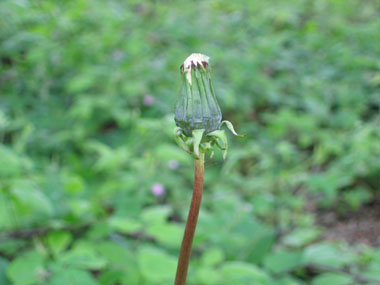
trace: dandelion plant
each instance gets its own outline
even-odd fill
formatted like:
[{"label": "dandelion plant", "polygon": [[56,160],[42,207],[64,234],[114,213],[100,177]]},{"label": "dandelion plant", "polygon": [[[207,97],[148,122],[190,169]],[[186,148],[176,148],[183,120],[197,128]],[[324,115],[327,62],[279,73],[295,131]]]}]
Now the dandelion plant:
[{"label": "dandelion plant", "polygon": [[223,159],[225,159],[228,151],[227,137],[225,131],[220,129],[224,123],[234,135],[239,136],[235,131],[231,122],[227,121],[222,121],[222,114],[215,95],[211,80],[209,61],[209,57],[205,55],[197,53],[192,53],[184,62],[180,67],[183,83],[180,97],[175,110],[175,120],[176,124],[175,133],[176,140],[179,146],[194,157],[194,183],[193,194],[179,256],[175,281],[175,285],[182,285],[186,284],[186,280],[193,240],[197,222],[202,196],[203,189],[205,153],[210,152],[210,158],[214,155],[214,145],[223,151]]}]

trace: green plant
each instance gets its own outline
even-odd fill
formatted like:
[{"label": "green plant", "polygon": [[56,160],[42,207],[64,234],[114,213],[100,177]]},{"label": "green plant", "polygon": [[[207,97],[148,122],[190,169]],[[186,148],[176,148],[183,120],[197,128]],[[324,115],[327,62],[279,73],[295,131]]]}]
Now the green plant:
[{"label": "green plant", "polygon": [[175,285],[184,285],[186,281],[192,246],[202,198],[204,175],[204,160],[206,151],[212,151],[212,156],[214,144],[224,152],[223,157],[226,158],[228,147],[226,133],[219,128],[225,123],[232,133],[237,135],[231,123],[227,121],[221,122],[222,116],[213,88],[209,68],[209,57],[202,54],[196,54],[192,53],[184,62],[180,67],[183,79],[183,85],[182,92],[175,111],[175,121],[177,126],[175,129],[176,139],[179,146],[189,153],[193,155],[195,159],[194,176],[194,184],[193,195],[188,216],[184,235],[179,256],[176,276],[175,281]]},{"label": "green plant", "polygon": [[[229,140],[228,160],[223,161],[218,151],[213,159],[206,158],[202,208],[199,215],[187,280],[189,284],[206,285],[234,284],[303,285],[315,282],[336,285],[343,275],[349,275],[353,284],[378,284],[380,261],[377,224],[380,182],[380,130],[379,1],[274,0],[262,1],[117,1],[59,1],[1,0],[0,8],[0,284],[32,285],[83,284],[112,285],[173,284],[185,224],[180,217],[186,217],[192,194],[194,158],[178,148],[173,138],[174,107],[181,81],[178,77],[178,65],[191,50],[207,51],[212,57],[213,84],[223,116],[250,138]],[[358,230],[351,229],[352,217],[358,218]],[[321,220],[335,216],[337,220],[322,224]],[[349,246],[344,242],[347,233]]]}]

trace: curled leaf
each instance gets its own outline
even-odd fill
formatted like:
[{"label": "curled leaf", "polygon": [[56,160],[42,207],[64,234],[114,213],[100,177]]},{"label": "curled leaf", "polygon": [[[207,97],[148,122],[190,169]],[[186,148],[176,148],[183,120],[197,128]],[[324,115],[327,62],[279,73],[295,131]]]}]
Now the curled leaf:
[{"label": "curled leaf", "polygon": [[[223,159],[225,160],[227,155],[228,149],[228,144],[227,137],[225,131],[221,130],[217,130],[207,134],[207,136],[215,138],[216,145],[222,150],[223,150]],[[217,140],[220,140],[223,144],[224,145],[220,145],[219,141]]]},{"label": "curled leaf", "polygon": [[175,138],[176,142],[182,149],[191,154],[191,151],[189,147],[183,139],[183,133],[181,128],[177,127],[174,130]]},{"label": "curled leaf", "polygon": [[221,128],[223,124],[226,124],[227,128],[236,136],[240,137],[244,137],[246,135],[241,135],[237,134],[234,128],[232,123],[226,120],[223,120],[220,125],[219,128]]}]

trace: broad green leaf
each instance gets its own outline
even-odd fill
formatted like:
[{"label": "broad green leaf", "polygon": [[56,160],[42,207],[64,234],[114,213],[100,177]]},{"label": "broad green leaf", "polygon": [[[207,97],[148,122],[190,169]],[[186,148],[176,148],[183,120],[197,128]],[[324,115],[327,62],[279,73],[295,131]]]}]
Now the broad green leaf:
[{"label": "broad green leaf", "polygon": [[98,283],[92,275],[87,271],[78,269],[66,268],[61,268],[63,269],[59,270],[53,274],[48,284],[51,285],[69,285],[67,284],[74,285],[97,285]]},{"label": "broad green leaf", "polygon": [[221,280],[227,284],[248,284],[255,283],[264,285],[271,284],[270,278],[266,272],[256,266],[252,264],[241,262],[236,261],[232,262],[228,262],[223,264],[218,271],[221,276]]},{"label": "broad green leaf", "polygon": [[80,176],[76,175],[72,175],[65,177],[64,185],[66,192],[72,194],[77,195],[83,192],[83,191],[85,187],[83,179]]},{"label": "broad green leaf", "polygon": [[106,241],[99,243],[96,247],[96,251],[104,258],[105,258],[110,265],[115,268],[122,269],[128,267],[134,266],[135,260],[134,253],[129,250],[123,246],[122,246],[110,241]]},{"label": "broad green leaf", "polygon": [[79,92],[84,91],[92,86],[93,86],[93,84],[96,80],[95,74],[93,73],[85,73],[75,77],[67,83],[67,91],[71,93],[75,93]]},{"label": "broad green leaf", "polygon": [[304,263],[318,264],[325,265],[331,267],[340,267],[350,262],[349,256],[337,250],[337,248],[330,244],[315,244],[317,245],[312,245],[306,248],[304,252]]},{"label": "broad green leaf", "polygon": [[265,267],[269,270],[276,274],[283,273],[291,270],[303,264],[302,253],[301,251],[277,251],[279,252],[272,253],[265,258],[264,263]]},{"label": "broad green leaf", "polygon": [[1,240],[0,245],[0,252],[5,253],[3,254],[11,256],[19,254],[23,247],[24,249],[27,242],[26,240],[20,239],[12,238],[14,239],[11,239]]},{"label": "broad green leaf", "polygon": [[165,223],[167,220],[169,216],[171,211],[170,207],[166,206],[152,206],[154,207],[145,208],[142,213],[141,217],[144,222],[148,224]]},{"label": "broad green leaf", "polygon": [[118,278],[122,284],[139,284],[140,276],[139,271],[137,266],[137,262],[133,252],[125,247],[117,244],[113,242],[103,242],[97,245],[96,250],[101,256],[107,260],[108,267],[113,269],[104,275],[101,284],[106,284],[105,282],[114,278]]},{"label": "broad green leaf", "polygon": [[355,284],[352,282],[354,282],[350,276],[350,275],[342,273],[324,273],[320,275],[319,275],[315,278],[313,280],[311,284],[314,285],[350,285]]},{"label": "broad green leaf", "polygon": [[[196,274],[193,279],[193,275],[188,276],[189,280],[189,284],[193,284],[216,285],[222,284],[221,282],[222,280],[220,275],[217,270],[209,267],[203,266],[196,271]],[[191,282],[194,278],[196,281]]]},{"label": "broad green leaf", "polygon": [[98,240],[106,237],[110,235],[112,231],[108,222],[109,221],[100,221],[98,222],[92,226],[86,234],[86,238],[87,237],[91,240]]},{"label": "broad green leaf", "polygon": [[134,219],[126,217],[112,217],[109,221],[110,226],[117,231],[128,234],[130,233],[134,233],[142,229],[142,226],[140,222]]},{"label": "broad green leaf", "polygon": [[184,231],[184,230],[183,226],[175,223],[156,223],[158,224],[153,224],[148,227],[147,229],[147,233],[152,236],[161,244],[166,246],[167,247],[179,249],[180,247]]},{"label": "broad green leaf", "polygon": [[52,251],[54,255],[57,255],[66,249],[69,245],[72,240],[72,236],[70,232],[60,231],[52,231],[54,232],[50,232],[47,236],[47,242],[51,251]]},{"label": "broad green leaf", "polygon": [[380,284],[380,270],[379,272],[380,264],[380,248],[373,253],[371,261],[367,268],[365,269],[363,273],[365,276],[378,281]]},{"label": "broad green leaf", "polygon": [[54,211],[53,205],[44,193],[38,189],[31,181],[24,180],[20,180],[15,183],[12,190],[12,193],[16,202],[21,211],[25,212],[27,214],[35,214],[33,213],[41,214],[47,216],[51,216]]},{"label": "broad green leaf", "polygon": [[11,149],[4,145],[0,145],[0,177],[4,176],[5,177],[10,177],[10,176],[19,174],[26,166],[30,168],[30,162],[22,158],[18,155]]},{"label": "broad green leaf", "polygon": [[344,191],[343,194],[343,198],[345,202],[349,205],[352,210],[358,210],[361,205],[370,201],[371,201],[372,197],[372,193],[367,189],[363,187],[358,187],[356,188],[350,189],[350,191]]},{"label": "broad green leaf", "polygon": [[374,262],[370,264],[363,273],[363,275],[371,279],[376,280],[380,283],[380,274],[379,269],[380,263],[378,263]]},{"label": "broad green leaf", "polygon": [[250,250],[247,254],[247,256],[250,261],[257,262],[261,262],[271,251],[275,242],[275,236],[273,231],[268,229],[264,227],[265,228],[258,228],[256,232],[251,240],[251,242],[247,241],[246,240],[247,247],[251,249]]},{"label": "broad green leaf", "polygon": [[74,198],[69,201],[70,209],[72,213],[73,214],[78,217],[81,217],[89,214],[89,212],[91,212],[91,202],[85,199],[76,198],[75,200]]},{"label": "broad green leaf", "polygon": [[300,229],[296,229],[289,234],[285,236],[283,240],[284,244],[288,245],[289,246],[297,247],[305,245],[315,240],[321,235],[321,231],[319,229],[315,228],[298,228]]},{"label": "broad green leaf", "polygon": [[99,270],[105,267],[107,261],[95,251],[94,245],[84,241],[80,241],[75,244],[73,248],[63,254],[60,255],[58,259],[59,262],[72,268],[86,269]]},{"label": "broad green leaf", "polygon": [[279,277],[281,278],[276,278],[271,285],[305,285],[308,284],[298,279],[293,277],[294,276],[288,275],[290,276]]},{"label": "broad green leaf", "polygon": [[201,258],[202,265],[205,266],[214,266],[219,264],[225,259],[225,255],[223,251],[220,248],[214,247],[206,250],[203,254]]},{"label": "broad green leaf", "polygon": [[32,285],[37,284],[42,281],[45,274],[44,263],[44,259],[42,255],[34,251],[32,251],[19,256],[11,262],[11,263],[8,267],[7,271],[7,275],[9,279],[13,285]]},{"label": "broad green leaf", "polygon": [[107,271],[102,272],[98,279],[99,283],[99,285],[110,285],[119,284],[123,284],[125,283],[121,283],[123,278],[123,272],[120,270],[107,270]]},{"label": "broad green leaf", "polygon": [[138,262],[141,273],[145,279],[150,283],[147,284],[172,284],[174,281],[175,274],[177,263],[177,259],[174,257],[159,249],[151,247],[143,246],[139,251],[137,257]]}]

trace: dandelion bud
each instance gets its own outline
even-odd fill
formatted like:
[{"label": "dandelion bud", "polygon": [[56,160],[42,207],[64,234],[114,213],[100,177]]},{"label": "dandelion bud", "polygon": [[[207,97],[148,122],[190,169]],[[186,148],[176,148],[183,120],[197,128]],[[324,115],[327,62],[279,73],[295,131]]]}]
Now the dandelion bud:
[{"label": "dandelion bud", "polygon": [[184,134],[189,137],[192,136],[192,131],[203,129],[205,135],[213,131],[217,130],[221,122],[222,116],[212,85],[208,61],[209,57],[205,55],[197,53],[193,53],[185,60],[180,69],[183,77],[183,86],[181,92],[181,96],[177,104],[175,112],[175,121],[177,126],[182,129]]},{"label": "dandelion bud", "polygon": [[243,136],[237,134],[231,122],[227,121],[221,121],[222,116],[212,85],[208,61],[210,57],[197,53],[192,53],[184,62],[180,67],[183,79],[183,87],[181,92],[181,96],[177,104],[175,112],[175,121],[177,126],[174,130],[175,138],[178,145],[189,154],[193,154],[196,159],[200,159],[200,155],[211,150],[211,158],[213,154],[213,148],[215,145],[223,151],[223,157],[225,160],[228,150],[227,137],[225,131],[220,129],[224,123],[235,136]]}]

